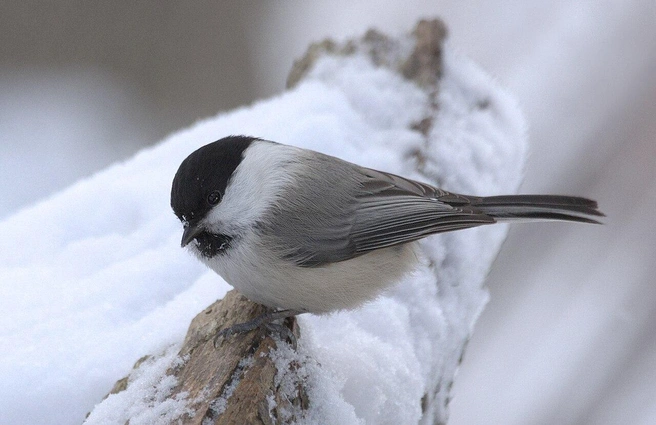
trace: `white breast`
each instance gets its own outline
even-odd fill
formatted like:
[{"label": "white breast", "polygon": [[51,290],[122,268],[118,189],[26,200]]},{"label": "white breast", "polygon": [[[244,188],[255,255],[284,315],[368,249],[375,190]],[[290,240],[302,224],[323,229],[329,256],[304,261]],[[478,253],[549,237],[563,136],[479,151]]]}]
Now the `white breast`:
[{"label": "white breast", "polygon": [[352,259],[319,267],[305,268],[279,258],[276,254],[261,247],[254,249],[256,242],[251,235],[238,242],[225,256],[218,256],[206,261],[207,265],[215,271],[239,291],[253,301],[275,308],[300,310],[319,314],[338,310],[355,308],[373,299],[415,267],[417,260],[414,243],[378,250]]}]

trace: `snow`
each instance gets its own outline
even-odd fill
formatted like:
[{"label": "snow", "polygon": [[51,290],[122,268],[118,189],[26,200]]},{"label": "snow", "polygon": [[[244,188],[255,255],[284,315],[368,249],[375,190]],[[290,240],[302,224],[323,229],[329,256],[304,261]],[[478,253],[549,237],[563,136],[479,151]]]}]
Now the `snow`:
[{"label": "snow", "polygon": [[186,406],[186,393],[180,393],[170,397],[172,391],[178,382],[174,377],[165,375],[167,369],[173,363],[181,361],[177,355],[179,345],[173,345],[160,357],[146,359],[131,377],[129,384],[125,390],[108,396],[89,416],[85,423],[92,424],[124,424],[128,422],[135,425],[164,425],[173,423],[185,414],[191,412]]},{"label": "snow", "polygon": [[[427,94],[389,70],[374,67],[363,56],[323,58],[300,86],[280,96],[206,120],[174,134],[154,146],[0,222],[0,375],[5,383],[0,390],[0,424],[77,424],[96,406],[87,423],[102,424],[145,423],[173,420],[184,412],[184,398],[165,399],[174,382],[163,375],[168,365],[178,360],[175,354],[193,317],[231,287],[179,247],[181,226],[169,208],[170,182],[180,162],[197,147],[229,134],[248,134],[321,151],[368,166],[440,184],[447,189],[483,195],[515,192],[520,182],[525,153],[524,120],[511,98],[467,59],[447,51],[439,96],[439,109],[428,140],[410,127],[431,112]],[[374,424],[429,423],[446,419],[449,391],[463,350],[477,318],[488,299],[483,280],[505,236],[507,227],[499,225],[431,237],[422,242],[422,266],[383,296],[357,310],[322,316],[300,315],[302,331],[298,353],[282,352],[273,354],[282,364],[297,355],[309,383],[310,409],[303,418],[308,423]],[[101,401],[117,379],[129,373],[135,361],[146,354],[166,354],[143,364],[131,379],[132,388]],[[421,173],[415,169],[412,151],[425,149],[429,156]],[[427,411],[422,412],[422,397],[426,394]]]}]

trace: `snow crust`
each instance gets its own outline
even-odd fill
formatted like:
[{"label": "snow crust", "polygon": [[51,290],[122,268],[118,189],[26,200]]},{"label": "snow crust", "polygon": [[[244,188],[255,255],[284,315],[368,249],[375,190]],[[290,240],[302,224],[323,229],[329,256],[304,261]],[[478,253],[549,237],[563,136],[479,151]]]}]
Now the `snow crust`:
[{"label": "snow crust", "polygon": [[[231,287],[179,247],[181,227],[168,205],[171,180],[181,160],[198,147],[230,134],[247,134],[320,151],[368,166],[435,183],[449,190],[482,195],[513,193],[520,183],[525,155],[525,120],[512,99],[472,63],[446,49],[444,76],[440,83],[437,110],[431,108],[428,94],[388,69],[374,67],[364,55],[322,58],[302,84],[283,95],[203,121],[176,133],[156,145],[0,222],[0,374],[5,385],[0,386],[0,424],[78,424],[96,406],[87,423],[102,424],[145,423],[156,416],[174,419],[184,412],[184,399],[168,400],[164,396],[173,384],[162,375],[175,356],[191,318]],[[383,296],[357,310],[322,316],[301,315],[300,353],[282,352],[273,354],[282,364],[297,355],[307,376],[312,403],[304,423],[372,424],[431,423],[446,420],[449,392],[466,342],[489,296],[482,282],[507,232],[503,224],[430,237],[422,241],[422,266]],[[139,374],[131,379],[134,389],[101,400],[117,379],[126,375],[140,356],[165,352],[164,356],[141,366]],[[433,127],[427,137],[412,128],[413,124],[434,113]],[[417,169],[416,151],[423,153],[420,173]]]}]

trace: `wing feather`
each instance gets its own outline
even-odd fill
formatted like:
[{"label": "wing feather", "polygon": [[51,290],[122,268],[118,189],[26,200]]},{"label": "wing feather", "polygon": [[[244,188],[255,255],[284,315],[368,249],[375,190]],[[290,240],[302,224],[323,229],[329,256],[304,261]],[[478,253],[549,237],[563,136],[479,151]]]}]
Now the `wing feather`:
[{"label": "wing feather", "polygon": [[[280,214],[286,217],[312,217],[312,224],[308,225],[302,219],[276,223],[277,230],[288,226],[285,241],[293,241],[293,246],[282,247],[283,255],[303,267],[314,267],[350,259],[377,249],[389,247],[417,240],[431,234],[489,224],[495,221],[492,217],[469,209],[468,199],[413,180],[340,161],[337,165],[332,157],[329,164],[334,175],[330,182],[319,181],[315,173],[304,174],[310,181],[301,186],[308,188],[321,188],[325,190],[307,193],[299,192],[298,187],[290,198],[297,214]],[[336,204],[328,207],[316,198],[324,195],[326,189],[335,195]],[[318,161],[326,160],[325,156],[319,155],[312,159]],[[326,184],[331,184],[330,189],[326,188]]]},{"label": "wing feather", "polygon": [[380,180],[396,183],[388,189],[377,191],[369,191],[367,182],[358,196],[359,206],[356,212],[356,221],[349,235],[355,247],[355,254],[360,255],[373,250],[413,241],[431,234],[477,226],[494,222],[494,219],[484,214],[479,214],[467,208],[458,208],[444,202],[439,198],[452,195],[433,187],[397,176],[376,172],[375,183],[376,187],[381,187]]}]

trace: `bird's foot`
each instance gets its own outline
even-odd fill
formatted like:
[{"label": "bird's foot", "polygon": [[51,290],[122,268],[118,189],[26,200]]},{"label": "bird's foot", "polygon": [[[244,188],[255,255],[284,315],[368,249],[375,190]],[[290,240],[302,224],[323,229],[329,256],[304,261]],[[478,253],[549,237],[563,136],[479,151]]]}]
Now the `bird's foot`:
[{"label": "bird's foot", "polygon": [[217,333],[214,339],[214,346],[217,348],[219,340],[228,338],[233,335],[246,333],[263,326],[270,330],[278,332],[283,339],[289,339],[295,347],[296,343],[296,338],[291,330],[283,324],[273,323],[278,320],[284,319],[304,313],[304,311],[287,309],[268,312],[254,318],[246,322],[236,324],[221,330]]}]

